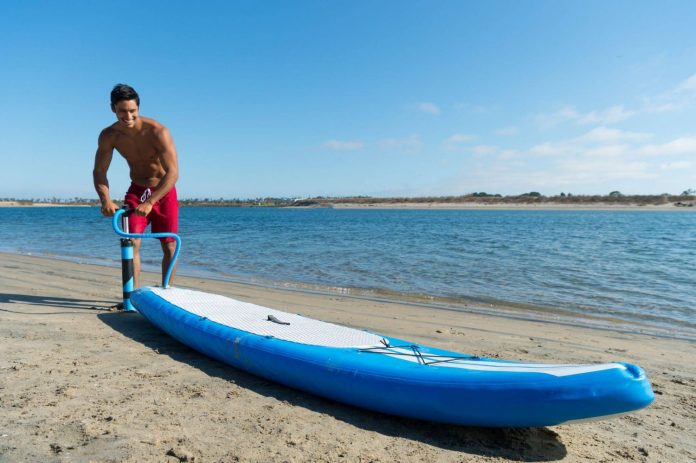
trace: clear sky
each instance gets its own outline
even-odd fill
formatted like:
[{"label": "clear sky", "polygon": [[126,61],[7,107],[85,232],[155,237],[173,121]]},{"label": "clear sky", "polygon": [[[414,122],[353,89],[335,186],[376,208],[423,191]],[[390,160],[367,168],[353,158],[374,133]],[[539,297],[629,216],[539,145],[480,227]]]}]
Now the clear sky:
[{"label": "clear sky", "polygon": [[[116,120],[109,107],[109,91],[119,81],[132,85],[141,94],[141,114],[158,120],[171,129],[178,151],[180,165],[179,198],[230,198],[364,195],[383,196],[457,195],[473,192],[516,194],[537,190],[543,194],[605,194],[615,190],[628,194],[677,193],[696,186],[696,3],[692,1],[463,1],[355,1],[43,1],[5,0],[0,3],[0,197],[94,197],[91,174],[99,131]],[[124,160],[116,154],[109,175],[113,198],[121,198],[129,182]]]}]

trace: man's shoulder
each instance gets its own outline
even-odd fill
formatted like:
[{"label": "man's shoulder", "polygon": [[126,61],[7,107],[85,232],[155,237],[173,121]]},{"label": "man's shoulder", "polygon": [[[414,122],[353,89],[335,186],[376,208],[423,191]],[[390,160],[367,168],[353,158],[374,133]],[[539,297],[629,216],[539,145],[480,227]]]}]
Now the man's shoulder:
[{"label": "man's shoulder", "polygon": [[113,125],[108,126],[101,131],[99,137],[100,140],[112,140],[116,138],[118,136],[119,132],[116,127],[116,124],[111,124]]},{"label": "man's shoulder", "polygon": [[143,124],[143,126],[149,129],[154,131],[161,130],[166,130],[166,128],[163,124],[158,121],[154,119],[145,117],[140,118]]},{"label": "man's shoulder", "polygon": [[153,119],[141,117],[143,124],[143,128],[147,130],[151,134],[155,136],[155,137],[159,139],[169,133],[167,127],[163,124]]}]

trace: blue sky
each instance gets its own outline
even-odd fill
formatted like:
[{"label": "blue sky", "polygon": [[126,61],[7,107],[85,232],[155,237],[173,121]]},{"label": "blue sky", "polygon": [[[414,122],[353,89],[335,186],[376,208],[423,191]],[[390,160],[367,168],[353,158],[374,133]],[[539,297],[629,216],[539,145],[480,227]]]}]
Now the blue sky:
[{"label": "blue sky", "polygon": [[[90,179],[99,131],[115,120],[107,102],[111,87],[121,81],[136,87],[141,96],[141,114],[157,119],[171,129],[178,151],[181,175],[178,185],[180,198],[345,195],[402,196],[456,195],[479,191],[504,194],[543,193],[605,194],[616,189],[627,194],[679,193],[696,185],[696,4],[691,1],[191,1],[23,1],[7,0],[0,3],[0,86],[3,109],[0,113],[0,197],[96,197]],[[116,153],[109,175],[113,197],[120,198],[129,184],[125,162]]]}]

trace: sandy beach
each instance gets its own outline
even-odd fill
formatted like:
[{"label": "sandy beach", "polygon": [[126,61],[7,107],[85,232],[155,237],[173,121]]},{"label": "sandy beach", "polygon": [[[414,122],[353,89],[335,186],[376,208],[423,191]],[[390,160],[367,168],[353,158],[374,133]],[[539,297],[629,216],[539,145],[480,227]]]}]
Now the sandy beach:
[{"label": "sandy beach", "polygon": [[[647,409],[611,420],[533,429],[491,429],[453,426],[397,418],[345,406],[272,383],[199,355],[156,329],[138,314],[109,311],[120,298],[120,269],[0,253],[0,462],[59,462],[66,461],[156,462],[394,462],[609,461],[696,462],[696,345],[685,341],[480,314],[421,308],[402,304],[280,290],[180,276],[176,285],[200,289],[279,309],[457,351],[516,360],[571,363],[629,361],[646,368],[656,393],[656,401]],[[156,284],[160,275],[143,274],[143,285]]]}]

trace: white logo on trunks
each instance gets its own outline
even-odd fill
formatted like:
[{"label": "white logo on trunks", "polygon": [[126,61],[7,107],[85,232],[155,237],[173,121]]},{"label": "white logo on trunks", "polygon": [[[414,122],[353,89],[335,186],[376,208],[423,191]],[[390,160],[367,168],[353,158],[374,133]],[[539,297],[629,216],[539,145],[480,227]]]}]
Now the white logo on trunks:
[{"label": "white logo on trunks", "polygon": [[150,189],[151,188],[146,188],[140,198],[141,203],[147,201],[147,199],[149,199],[152,193]]}]

